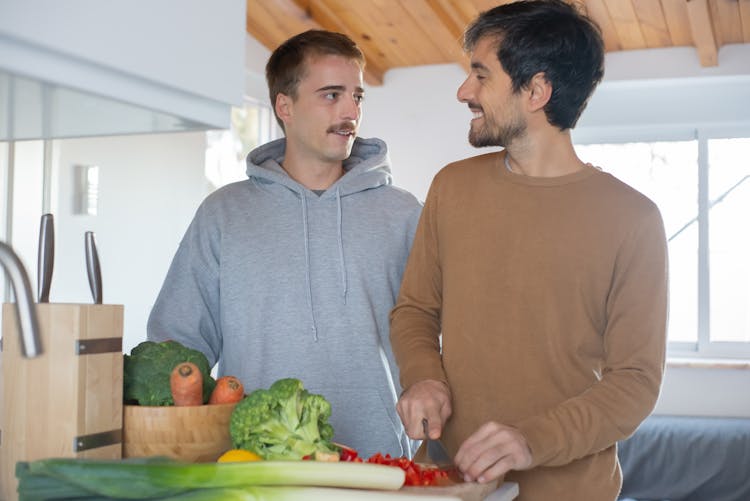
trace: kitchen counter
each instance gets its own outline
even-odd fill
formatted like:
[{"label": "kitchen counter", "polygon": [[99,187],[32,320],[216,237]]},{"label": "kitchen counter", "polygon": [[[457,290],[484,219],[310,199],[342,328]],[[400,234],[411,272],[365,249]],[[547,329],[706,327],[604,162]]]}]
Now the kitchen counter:
[{"label": "kitchen counter", "polygon": [[394,499],[417,501],[424,499],[446,501],[512,501],[518,496],[519,492],[518,484],[513,482],[506,482],[496,487],[490,484],[466,483],[460,483],[448,486],[424,487],[403,487],[399,490],[392,493]]}]

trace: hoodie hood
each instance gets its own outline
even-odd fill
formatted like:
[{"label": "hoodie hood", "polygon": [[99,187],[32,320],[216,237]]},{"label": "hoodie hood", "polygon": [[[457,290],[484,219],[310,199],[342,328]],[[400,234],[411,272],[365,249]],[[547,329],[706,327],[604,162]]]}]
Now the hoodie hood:
[{"label": "hoodie hood", "polygon": [[247,173],[249,178],[263,184],[280,185],[295,193],[300,202],[300,215],[302,222],[302,238],[304,243],[306,292],[310,318],[309,327],[314,340],[318,341],[318,328],[315,310],[315,300],[311,275],[310,240],[309,205],[308,196],[323,202],[335,197],[338,259],[338,271],[342,301],[346,304],[349,280],[346,267],[345,238],[343,231],[343,209],[342,198],[392,183],[386,144],[378,138],[355,138],[351,154],[343,163],[345,173],[319,197],[290,177],[281,165],[285,153],[286,139],[282,138],[255,149],[247,156]]},{"label": "hoodie hood", "polygon": [[[381,186],[392,184],[392,177],[386,143],[376,138],[362,138],[356,137],[354,142],[351,154],[343,163],[345,174],[332,185],[321,197],[334,196],[345,196]],[[249,178],[254,179],[262,183],[278,183],[297,193],[301,193],[307,189],[288,175],[281,165],[284,158],[286,146],[286,139],[282,138],[263,145],[250,152],[247,158],[247,174]]]}]

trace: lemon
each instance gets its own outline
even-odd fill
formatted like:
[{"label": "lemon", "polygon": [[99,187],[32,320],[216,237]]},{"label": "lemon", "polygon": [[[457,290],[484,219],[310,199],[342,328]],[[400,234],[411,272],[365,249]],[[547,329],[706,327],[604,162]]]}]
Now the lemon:
[{"label": "lemon", "polygon": [[230,449],[224,453],[218,458],[217,462],[232,462],[255,461],[259,461],[263,459],[260,456],[251,451],[240,449]]}]

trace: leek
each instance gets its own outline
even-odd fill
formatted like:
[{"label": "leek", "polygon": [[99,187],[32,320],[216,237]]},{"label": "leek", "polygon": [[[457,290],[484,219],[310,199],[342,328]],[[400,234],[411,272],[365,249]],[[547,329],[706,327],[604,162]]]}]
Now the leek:
[{"label": "leek", "polygon": [[240,489],[237,499],[275,499],[267,497],[258,497],[248,488],[258,486],[296,486],[396,490],[403,486],[405,474],[400,468],[366,463],[337,463],[306,461],[271,461],[187,464],[164,458],[151,458],[147,460],[126,460],[122,461],[64,458],[18,463],[16,473],[19,480],[19,497],[25,501],[62,498],[58,493],[64,493],[68,497],[92,500],[105,498],[126,499],[183,499],[198,500],[205,499],[209,489]]}]

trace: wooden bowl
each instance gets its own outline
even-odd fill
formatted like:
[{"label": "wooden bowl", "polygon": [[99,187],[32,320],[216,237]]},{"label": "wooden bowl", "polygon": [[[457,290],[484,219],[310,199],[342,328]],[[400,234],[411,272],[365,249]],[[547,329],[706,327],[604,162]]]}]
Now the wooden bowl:
[{"label": "wooden bowl", "polygon": [[231,448],[229,425],[231,415],[236,403],[181,407],[169,406],[158,407],[131,405],[124,405],[123,426],[123,457],[167,456],[172,458],[189,462],[213,462],[224,452]]}]

